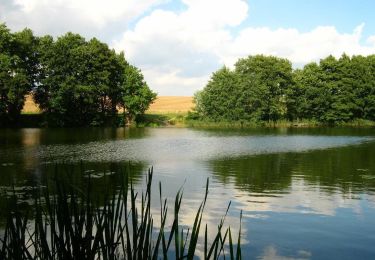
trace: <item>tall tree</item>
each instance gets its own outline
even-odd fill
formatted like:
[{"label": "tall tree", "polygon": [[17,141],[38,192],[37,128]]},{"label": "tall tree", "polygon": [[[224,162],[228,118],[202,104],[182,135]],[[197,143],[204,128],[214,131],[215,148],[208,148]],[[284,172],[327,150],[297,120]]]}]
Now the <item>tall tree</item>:
[{"label": "tall tree", "polygon": [[13,34],[9,30],[4,24],[0,24],[0,103],[0,115],[2,122],[17,122],[19,116],[24,104],[25,95],[37,84],[38,70],[38,59],[36,49],[38,42],[37,38],[33,34],[31,30],[25,28],[23,31]]},{"label": "tall tree", "polygon": [[107,45],[94,38],[88,41],[78,34],[68,33],[54,40],[51,36],[34,37],[32,31],[28,29],[12,34],[4,24],[0,24],[0,114],[1,122],[16,121],[24,104],[25,95],[31,93],[39,107],[47,116],[50,123],[62,126],[91,125],[103,124],[117,118],[118,106],[125,107],[128,117],[132,119],[145,112],[149,105],[155,98],[156,94],[150,90],[141,73],[136,67],[129,65],[126,61],[123,53],[118,54]]},{"label": "tall tree", "polygon": [[42,109],[46,113],[59,125],[90,125],[103,124],[106,119],[111,118],[115,118],[117,113],[117,106],[122,102],[122,92],[121,87],[124,81],[125,60],[117,55],[114,50],[110,50],[108,46],[94,38],[87,42],[84,38],[76,34],[69,33],[59,38],[54,42],[50,37],[41,38],[41,44],[44,48],[41,63],[43,78],[35,94],[35,99]]},{"label": "tall tree", "polygon": [[151,103],[155,100],[156,94],[150,89],[145,81],[143,76],[140,70],[134,66],[127,63],[125,65],[124,74],[125,78],[121,86],[121,90],[122,100],[120,100],[120,105],[123,107],[127,121],[130,122],[135,119],[146,111]]},{"label": "tall tree", "polygon": [[322,122],[331,123],[346,122],[358,118],[364,118],[366,103],[365,101],[370,92],[372,82],[370,68],[366,58],[359,56],[350,57],[344,54],[339,60],[330,55],[320,61],[319,65],[314,63],[306,65],[303,70],[298,70],[294,73],[297,88],[294,92],[294,97],[299,93],[298,103],[299,117],[303,118],[312,119]]},{"label": "tall tree", "polygon": [[37,96],[36,101],[40,102],[40,107],[59,125],[64,125],[87,124],[92,120],[92,114],[95,110],[92,106],[96,106],[92,97],[94,91],[83,82],[83,77],[85,77],[85,53],[84,48],[86,44],[85,39],[77,34],[68,33],[58,38],[56,42],[49,42],[46,37],[44,44],[51,49],[44,50],[46,53],[42,62],[43,73],[45,76],[40,85]]},{"label": "tall tree", "polygon": [[205,117],[215,121],[228,120],[239,120],[244,115],[243,107],[237,104],[241,101],[239,96],[237,75],[226,67],[223,67],[213,74],[210,80],[203,91],[197,93],[195,96],[196,109],[198,113]]},{"label": "tall tree", "polygon": [[[244,59],[240,59],[235,65],[235,70],[239,75],[245,85],[249,82],[248,88],[254,88],[254,92],[256,92],[260,100],[260,120],[275,121],[286,116],[286,91],[292,83],[292,67],[289,60],[271,56],[257,55],[255,56],[250,56]],[[258,85],[253,85],[254,77]]]},{"label": "tall tree", "polygon": [[371,55],[366,58],[367,71],[362,76],[366,78],[364,85],[363,83],[363,90],[360,97],[359,98],[363,99],[364,106],[363,107],[363,118],[366,119],[375,121],[375,55]]},{"label": "tall tree", "polygon": [[297,89],[299,95],[298,100],[298,108],[297,112],[298,118],[304,119],[311,119],[319,121],[325,121],[325,112],[329,109],[330,99],[331,95],[329,90],[326,86],[323,79],[323,72],[318,64],[314,63],[311,63],[306,65],[303,69],[295,72],[296,91]]}]

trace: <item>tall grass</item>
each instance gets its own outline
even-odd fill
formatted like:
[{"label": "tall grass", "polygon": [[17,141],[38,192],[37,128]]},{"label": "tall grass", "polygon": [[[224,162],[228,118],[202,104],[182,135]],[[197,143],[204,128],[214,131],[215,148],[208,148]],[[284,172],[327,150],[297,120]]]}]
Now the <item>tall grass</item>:
[{"label": "tall grass", "polygon": [[147,173],[146,190],[140,194],[136,192],[132,183],[126,174],[121,174],[121,183],[117,189],[110,189],[102,198],[92,192],[91,178],[89,177],[85,188],[76,187],[58,178],[50,185],[36,190],[33,200],[33,208],[25,212],[18,208],[17,197],[15,193],[9,201],[9,214],[3,236],[0,240],[0,259],[166,259],[170,258],[181,259],[192,259],[196,256],[197,246],[200,242],[204,246],[203,259],[217,259],[222,257],[232,259],[241,259],[241,227],[238,235],[237,242],[233,242],[233,235],[230,228],[224,228],[224,223],[230,204],[218,226],[216,235],[212,238],[208,238],[207,224],[206,223],[202,240],[199,235],[202,228],[202,219],[207,200],[209,181],[207,180],[204,198],[196,213],[193,226],[186,230],[181,226],[179,220],[183,193],[180,189],[175,196],[173,217],[169,220],[167,200],[162,198],[162,188],[159,182],[160,212],[160,223],[156,229],[151,212],[151,188],[153,172],[151,168]]}]

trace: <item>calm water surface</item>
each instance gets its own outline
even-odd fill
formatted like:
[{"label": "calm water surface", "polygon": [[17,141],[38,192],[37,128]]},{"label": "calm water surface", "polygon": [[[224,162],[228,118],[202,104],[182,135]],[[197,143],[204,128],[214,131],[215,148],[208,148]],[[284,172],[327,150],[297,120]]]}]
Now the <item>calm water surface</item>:
[{"label": "calm water surface", "polygon": [[[375,259],[375,129],[273,129],[239,130],[205,130],[170,128],[152,129],[96,129],[36,129],[0,130],[0,210],[4,209],[6,192],[13,183],[26,200],[29,188],[52,175],[56,164],[77,165],[84,160],[86,171],[91,172],[99,181],[105,172],[110,172],[114,164],[131,168],[133,177],[140,190],[145,182],[144,177],[148,167],[153,166],[155,191],[159,181],[163,182],[163,196],[170,198],[170,207],[178,188],[183,187],[184,193],[182,222],[187,225],[191,224],[196,210],[203,198],[206,179],[210,179],[209,199],[204,220],[214,229],[230,200],[232,205],[226,222],[238,230],[240,210],[244,210],[242,244],[244,259]],[[5,221],[0,217],[0,229]],[[155,215],[159,207],[155,202]]]}]

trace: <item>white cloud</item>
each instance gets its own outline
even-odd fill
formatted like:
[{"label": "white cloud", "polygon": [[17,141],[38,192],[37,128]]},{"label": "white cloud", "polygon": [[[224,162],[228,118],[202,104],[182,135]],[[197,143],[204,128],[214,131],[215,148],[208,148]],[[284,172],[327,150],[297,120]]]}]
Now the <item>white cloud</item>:
[{"label": "white cloud", "polygon": [[312,255],[312,254],[310,251],[300,250],[296,252],[296,255],[298,255],[294,257],[284,256],[280,255],[275,247],[271,245],[272,246],[268,246],[265,248],[262,256],[258,257],[258,259],[263,260],[276,260],[274,259],[281,260],[303,260],[310,259]]},{"label": "white cloud", "polygon": [[244,1],[236,0],[229,1],[227,0],[181,0],[188,6],[188,10],[181,15],[181,17],[186,23],[199,28],[220,28],[223,26],[235,26],[240,24],[246,17],[248,9],[248,5]]},{"label": "white cloud", "polygon": [[375,35],[371,36],[367,39],[367,42],[371,45],[375,46]]},{"label": "white cloud", "polygon": [[190,96],[197,91],[206,84],[209,79],[209,75],[197,76],[196,77],[192,76],[191,77],[178,75],[180,71],[171,71],[161,72],[156,69],[151,69],[147,70],[142,71],[151,88],[158,92],[158,94],[163,95],[172,95],[174,94],[182,96]]},{"label": "white cloud", "polygon": [[102,27],[107,23],[118,19],[124,16],[130,19],[135,17],[143,13],[143,11],[147,9],[154,4],[161,1],[149,0],[108,0],[104,1],[100,0],[53,0],[55,1],[47,0],[15,0],[15,3],[20,6],[22,11],[26,14],[30,14],[38,10],[43,9],[47,11],[50,10],[59,10],[64,15],[66,11],[71,11],[79,15],[85,20],[92,22],[95,26]]},{"label": "white cloud", "polygon": [[227,43],[231,43],[232,37],[229,28],[238,25],[247,17],[248,6],[243,0],[182,0],[188,8],[180,13],[162,10],[155,10],[150,15],[143,18],[137,23],[133,30],[126,31],[121,40],[114,43],[115,48],[119,50],[125,50],[128,59],[143,69],[150,86],[162,95],[179,95],[186,94],[191,95],[198,89],[205,85],[211,73],[219,68],[221,63],[219,53]]},{"label": "white cloud", "polygon": [[[333,194],[327,194],[319,185],[315,185],[314,188],[305,189],[311,185],[301,178],[293,177],[287,193],[281,196],[269,197],[257,197],[256,199],[257,203],[250,203],[246,193],[244,194],[235,190],[233,192],[236,196],[237,200],[242,202],[241,208],[246,212],[254,212],[261,213],[273,212],[286,213],[313,214],[328,216],[335,216],[340,208],[351,209],[359,218],[362,214],[363,208],[360,201],[351,199],[354,195],[350,193],[350,194],[346,196],[338,190]],[[250,216],[245,213],[245,216],[249,217]]]},{"label": "white cloud", "polygon": [[361,43],[364,23],[355,28],[352,33],[341,33],[333,26],[319,26],[309,32],[302,32],[292,28],[280,28],[275,30],[265,27],[244,27],[234,35],[233,30],[247,18],[248,8],[247,3],[241,0],[223,0],[219,1],[207,0],[182,0],[187,7],[184,11],[178,12],[159,10],[155,10],[149,15],[139,20],[133,29],[124,32],[122,39],[113,43],[116,49],[125,50],[127,58],[132,62],[143,69],[150,86],[162,95],[192,95],[196,90],[204,87],[212,72],[216,70],[223,65],[232,66],[237,59],[249,55],[260,54],[273,55],[290,59],[294,65],[302,65],[312,61],[316,61],[331,54],[338,57],[344,52],[350,55],[357,54],[367,55],[375,52],[375,36],[368,38],[368,46]]},{"label": "white cloud", "polygon": [[375,44],[371,46],[362,46],[361,41],[362,31],[365,24],[361,24],[350,34],[342,34],[337,31],[335,27],[331,26],[320,26],[309,32],[302,33],[295,29],[285,29],[281,28],[276,30],[272,30],[268,28],[246,28],[240,32],[239,36],[226,48],[221,57],[223,62],[231,64],[236,60],[245,55],[263,53],[261,54],[274,55],[290,59],[294,64],[304,64],[312,61],[316,61],[331,54],[337,57],[341,56],[344,52],[349,55],[358,54],[367,55],[375,52]]},{"label": "white cloud", "polygon": [[109,32],[114,29],[106,27],[116,21],[116,26],[122,31],[126,29],[126,24],[131,20],[141,15],[155,5],[165,2],[164,0],[63,0],[6,0],[0,4],[0,19],[6,22],[9,27],[14,30],[19,30],[28,27],[40,34],[46,34],[59,35],[68,31],[74,31],[91,37],[101,33],[104,29]]}]

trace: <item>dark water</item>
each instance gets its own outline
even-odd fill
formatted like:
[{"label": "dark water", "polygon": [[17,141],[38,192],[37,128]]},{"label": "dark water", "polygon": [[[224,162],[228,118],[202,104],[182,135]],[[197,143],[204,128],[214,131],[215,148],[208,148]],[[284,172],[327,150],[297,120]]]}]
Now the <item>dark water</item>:
[{"label": "dark water", "polygon": [[[173,128],[153,129],[40,129],[0,130],[0,210],[3,210],[8,189],[11,185],[28,199],[26,192],[52,174],[56,164],[77,165],[84,161],[85,169],[96,177],[99,186],[104,172],[110,172],[114,164],[130,168],[132,176],[140,189],[144,183],[144,177],[148,167],[154,166],[154,184],[162,183],[164,196],[170,197],[170,206],[177,191],[182,185],[184,192],[182,222],[188,225],[192,223],[197,208],[203,198],[206,179],[210,177],[210,192],[204,220],[214,231],[229,202],[232,201],[231,209],[226,220],[237,232],[239,224],[239,213],[243,210],[243,223],[242,246],[244,259],[375,259],[375,129],[275,129],[237,130],[198,130]],[[156,205],[155,216],[158,209]]]}]

